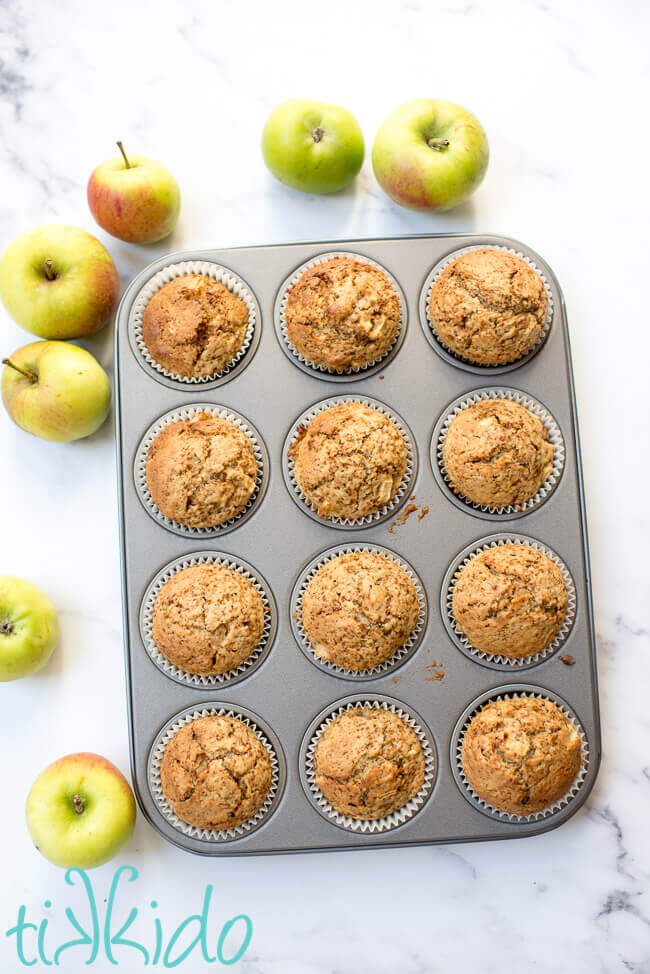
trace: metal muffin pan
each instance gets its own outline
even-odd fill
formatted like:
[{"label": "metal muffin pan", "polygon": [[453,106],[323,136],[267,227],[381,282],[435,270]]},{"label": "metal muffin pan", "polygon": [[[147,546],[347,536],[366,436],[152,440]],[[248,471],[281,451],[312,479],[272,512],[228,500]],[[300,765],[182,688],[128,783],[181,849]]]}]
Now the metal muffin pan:
[{"label": "metal muffin pan", "polygon": [[[167,840],[189,851],[209,856],[333,850],[515,838],[549,831],[576,813],[593,787],[600,760],[600,728],[587,538],[576,409],[565,307],[556,277],[542,258],[525,245],[505,237],[461,234],[318,242],[190,252],[160,258],[138,275],[126,291],[118,310],[115,339],[117,455],[126,672],[133,785],[142,813]],[[536,399],[552,414],[561,429],[566,453],[561,478],[545,503],[508,520],[499,530],[535,539],[558,554],[575,581],[575,618],[560,651],[517,673],[518,685],[540,688],[565,701],[585,729],[590,759],[577,796],[555,813],[537,821],[512,822],[501,816],[488,816],[472,804],[456,782],[450,758],[451,741],[459,718],[479,698],[508,684],[510,673],[495,671],[460,651],[448,634],[440,612],[441,589],[450,564],[460,551],[494,534],[495,526],[466,504],[455,504],[437,482],[429,458],[433,432],[443,412],[458,398],[497,383],[435,353],[421,318],[421,293],[433,266],[455,250],[482,244],[510,248],[526,256],[542,271],[552,295],[554,312],[548,336],[536,354],[508,372],[506,386]],[[154,664],[142,640],[139,621],[143,600],[154,577],[172,561],[217,547],[223,556],[251,564],[268,585],[278,611],[275,641],[261,663],[239,681],[205,688],[172,679]],[[383,545],[411,566],[424,586],[430,611],[417,649],[384,675],[353,681],[311,661],[295,640],[290,605],[295,584],[308,565],[335,545]],[[307,732],[319,715],[353,699],[393,701],[423,720],[438,756],[435,778],[423,807],[400,825],[385,831],[346,830],[317,811],[310,799],[301,752]],[[403,418],[413,436],[420,461],[413,484],[393,518],[342,530],[301,511],[283,478],[283,444],[297,417],[322,400],[340,395],[376,399]],[[133,474],[136,455],[145,432],[164,414],[202,402],[241,414],[258,431],[269,458],[266,493],[252,514],[219,538],[178,535],[148,514],[141,501]],[[149,755],[161,732],[185,711],[224,708],[255,715],[273,736],[282,772],[272,810],[255,828],[236,838],[219,842],[184,834],[160,812],[149,778]],[[404,292],[408,313],[402,345],[380,370],[340,378],[302,368],[287,353],[274,328],[274,309],[282,285],[302,263],[330,252],[354,253],[385,266]],[[262,314],[259,343],[248,350],[240,367],[216,388],[192,385],[173,389],[142,364],[129,339],[135,301],[148,280],[165,266],[183,260],[214,261],[248,282]],[[422,521],[415,512],[401,526],[390,527],[409,502],[429,509]],[[576,660],[573,666],[561,662],[566,653]]]}]

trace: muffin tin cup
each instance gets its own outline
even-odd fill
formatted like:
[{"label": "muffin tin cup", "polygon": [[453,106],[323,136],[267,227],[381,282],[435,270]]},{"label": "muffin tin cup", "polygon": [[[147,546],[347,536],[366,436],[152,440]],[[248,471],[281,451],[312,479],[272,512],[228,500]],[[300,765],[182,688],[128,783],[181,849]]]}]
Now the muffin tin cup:
[{"label": "muffin tin cup", "polygon": [[[148,514],[165,529],[181,536],[197,539],[214,538],[225,535],[249,519],[262,503],[268,485],[269,473],[269,458],[262,438],[257,430],[245,417],[231,409],[209,403],[193,403],[187,406],[173,409],[163,415],[148,428],[137,449],[134,464],[134,480],[138,496]],[[172,423],[191,420],[203,411],[231,422],[246,434],[251,444],[257,464],[257,477],[254,491],[243,509],[237,514],[221,524],[210,527],[192,527],[170,519],[161,512],[151,496],[146,479],[146,465],[149,448],[157,436]]]},{"label": "muffin tin cup", "polygon": [[[513,248],[485,243],[459,249],[448,254],[434,266],[427,276],[420,292],[419,305],[420,321],[427,341],[443,360],[454,366],[479,375],[497,375],[509,372],[528,362],[540,351],[547,339],[551,329],[554,313],[553,295],[547,277],[538,265],[527,255]],[[547,298],[547,314],[538,340],[529,351],[511,362],[498,365],[481,365],[464,358],[447,346],[437,335],[430,317],[430,299],[433,286],[447,267],[460,257],[470,252],[485,249],[501,251],[520,258],[539,275],[543,283]]]},{"label": "muffin tin cup", "polygon": [[[476,810],[493,819],[517,825],[535,823],[546,819],[562,810],[577,796],[584,782],[589,767],[590,757],[588,740],[582,724],[575,713],[563,699],[553,692],[541,687],[522,684],[512,684],[487,691],[472,702],[461,715],[452,733],[450,749],[450,757],[452,772],[458,788],[466,799]],[[565,793],[546,808],[526,816],[522,816],[502,811],[492,806],[478,795],[473,789],[465,776],[462,765],[462,748],[465,735],[472,719],[488,702],[523,697],[545,699],[555,703],[579,734],[581,743],[581,764],[575,779]]]},{"label": "muffin tin cup", "polygon": [[[458,397],[443,412],[437,422],[432,435],[430,449],[430,461],[435,478],[442,491],[457,507],[477,517],[489,520],[510,520],[526,515],[546,502],[559,484],[565,464],[565,448],[564,439],[559,425],[548,409],[537,399],[516,389],[504,387],[492,387],[477,390]],[[554,448],[553,467],[551,473],[533,497],[520,504],[494,508],[484,505],[478,505],[454,490],[444,467],[442,452],[446,435],[453,420],[465,409],[479,402],[492,399],[501,399],[514,402],[526,408],[540,419],[548,432],[549,439]]]},{"label": "muffin tin cup", "polygon": [[[156,808],[166,821],[186,837],[210,844],[226,843],[243,838],[264,825],[277,807],[283,791],[286,779],[286,766],[280,743],[271,729],[255,714],[243,708],[224,704],[207,703],[196,707],[189,707],[172,717],[159,732],[150,750],[148,762],[148,783]],[[176,733],[192,721],[210,715],[226,716],[239,719],[252,729],[268,753],[271,761],[271,784],[264,804],[250,819],[238,826],[226,830],[202,829],[188,824],[178,817],[163,794],[160,773],[162,760],[167,746]]]},{"label": "muffin tin cup", "polygon": [[[234,558],[226,553],[211,551],[198,551],[174,560],[159,571],[148,586],[142,601],[139,620],[142,643],[155,666],[172,680],[199,689],[218,689],[236,684],[256,671],[266,658],[272,647],[277,629],[277,610],[270,587],[257,570],[240,558]],[[252,584],[260,597],[264,611],[264,626],[261,639],[248,658],[237,667],[223,674],[203,675],[189,672],[170,662],[158,648],[152,634],[153,616],[156,600],[160,591],[166,582],[181,571],[200,565],[219,565],[237,571]]]},{"label": "muffin tin cup", "polygon": [[[421,643],[427,625],[428,609],[424,587],[419,577],[410,564],[394,552],[384,546],[373,544],[350,543],[332,547],[316,557],[303,569],[293,588],[290,600],[290,618],[293,634],[299,647],[309,661],[322,670],[333,676],[352,681],[361,681],[378,678],[388,674],[399,667],[414,655]],[[419,610],[416,626],[406,642],[388,659],[373,667],[360,670],[351,670],[319,657],[312,646],[302,623],[302,600],[307,587],[321,567],[330,562],[340,555],[355,552],[377,553],[400,567],[413,583],[417,597]]]},{"label": "muffin tin cup", "polygon": [[[455,646],[469,658],[484,666],[504,672],[529,669],[550,658],[564,644],[572,629],[575,618],[577,597],[575,584],[567,567],[560,557],[550,548],[533,538],[524,535],[510,534],[493,534],[464,548],[451,562],[442,582],[440,601],[441,616],[446,629]],[[509,657],[502,654],[491,654],[473,647],[456,622],[453,613],[453,597],[457,578],[461,570],[482,552],[509,544],[516,544],[528,546],[544,554],[560,569],[567,591],[568,602],[566,614],[561,627],[552,641],[537,653],[518,658]]]},{"label": "muffin tin cup", "polygon": [[[379,400],[358,395],[343,395],[322,400],[300,414],[291,427],[285,440],[282,452],[282,468],[286,485],[292,498],[300,509],[318,523],[343,530],[356,530],[379,525],[394,516],[412,492],[417,477],[418,465],[417,449],[414,437],[409,427],[398,413]],[[407,452],[407,467],[401,483],[393,499],[379,511],[359,519],[321,517],[301,489],[295,477],[294,462],[290,455],[290,451],[302,428],[306,427],[317,415],[334,406],[350,402],[356,402],[378,410],[396,425],[404,440]]]},{"label": "muffin tin cup", "polygon": [[[261,325],[261,313],[256,299],[251,289],[242,278],[224,266],[213,261],[199,260],[188,260],[171,263],[159,270],[143,285],[132,306],[128,322],[128,336],[133,353],[143,369],[154,379],[172,388],[188,392],[199,388],[203,391],[215,388],[229,381],[250,361],[258,344]],[[220,371],[205,377],[186,377],[170,372],[153,358],[144,340],[142,332],[143,315],[147,305],[156,292],[172,280],[190,274],[199,274],[208,276],[224,285],[245,302],[249,313],[248,324],[242,346],[228,365]]]},{"label": "muffin tin cup", "polygon": [[[274,324],[277,336],[283,351],[294,364],[308,374],[330,382],[346,382],[370,377],[388,365],[397,354],[403,342],[406,332],[408,317],[407,303],[402,290],[394,276],[380,263],[359,253],[344,251],[332,251],[317,256],[301,264],[281,285],[274,306]],[[335,257],[345,257],[367,264],[381,271],[386,277],[395,291],[399,306],[399,321],[395,337],[390,347],[383,355],[364,366],[358,368],[339,371],[315,364],[303,356],[293,344],[288,337],[285,313],[290,291],[304,273],[316,266]]]},{"label": "muffin tin cup", "polygon": [[[313,806],[324,818],[340,828],[351,832],[372,835],[391,831],[405,824],[417,814],[429,798],[437,779],[437,757],[434,739],[423,720],[411,710],[407,711],[400,701],[384,695],[371,695],[347,698],[323,710],[311,723],[303,739],[300,752],[300,771],[301,781],[307,797]],[[378,819],[356,819],[339,813],[330,804],[318,787],[315,780],[316,775],[314,765],[316,747],[323,732],[337,717],[348,711],[368,707],[389,711],[406,721],[415,732],[422,747],[425,763],[424,782],[418,793],[403,806],[388,816]]]}]

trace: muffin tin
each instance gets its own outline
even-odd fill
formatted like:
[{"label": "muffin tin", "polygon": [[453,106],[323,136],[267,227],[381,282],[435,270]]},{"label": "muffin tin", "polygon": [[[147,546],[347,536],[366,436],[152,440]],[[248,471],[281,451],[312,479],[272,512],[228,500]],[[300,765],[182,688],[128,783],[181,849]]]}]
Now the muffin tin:
[{"label": "muffin tin", "polygon": [[[571,817],[584,802],[598,773],[600,733],[587,540],[574,390],[564,302],[553,272],[534,251],[514,240],[488,235],[436,235],[265,246],[175,254],[154,261],[129,286],[119,308],[116,329],[117,458],[122,556],[124,631],[133,784],[143,814],[167,840],[202,855],[238,855],[298,851],[318,851],[521,837],[547,831]],[[510,667],[501,671],[457,644],[444,616],[450,569],[470,552],[491,541],[499,530],[538,543],[556,553],[573,581],[571,623],[560,648],[514,674]],[[421,584],[426,604],[416,642],[396,664],[360,677],[319,663],[303,644],[294,618],[297,589],[312,565],[349,546],[383,549],[409,566]],[[584,764],[576,789],[548,814],[518,821],[486,810],[467,792],[457,766],[457,743],[467,717],[486,699],[517,690],[561,700],[584,734]],[[493,368],[481,369],[439,352],[426,317],[426,292],[435,267],[455,252],[479,245],[504,247],[525,256],[543,276],[552,301],[552,320],[535,353],[504,369],[503,384]],[[235,677],[207,684],[168,670],[153,658],[144,623],[152,584],[175,563],[215,558],[240,565],[263,585],[274,612],[262,652]],[[374,401],[400,420],[411,446],[410,482],[388,514],[356,524],[323,522],[309,510],[293,488],[287,451],[293,429],[326,399]],[[383,266],[399,285],[405,302],[400,339],[382,362],[352,375],[333,375],[308,367],[287,349],[279,319],[285,282],[293,280],[297,268],[325,254],[355,254]],[[534,400],[556,425],[563,444],[563,463],[542,501],[519,511],[495,512],[473,507],[451,493],[437,465],[437,435],[456,403],[486,391]],[[182,530],[159,516],[147,501],[142,482],[143,440],[166,417],[190,412],[200,404],[235,416],[257,437],[264,470],[253,504],[223,530]],[[315,732],[331,714],[359,701],[390,707],[414,720],[430,754],[430,780],[416,807],[381,828],[355,826],[329,814],[313,791],[308,760]],[[156,772],[164,736],[190,714],[225,712],[238,714],[258,730],[275,755],[274,792],[252,827],[219,834],[185,828],[165,811]],[[143,294],[157,274],[174,275],[185,262],[216,265],[224,280],[244,282],[255,304],[254,336],[234,367],[212,384],[170,379],[147,363],[136,339]],[[400,525],[394,524],[410,503],[418,508]]]}]

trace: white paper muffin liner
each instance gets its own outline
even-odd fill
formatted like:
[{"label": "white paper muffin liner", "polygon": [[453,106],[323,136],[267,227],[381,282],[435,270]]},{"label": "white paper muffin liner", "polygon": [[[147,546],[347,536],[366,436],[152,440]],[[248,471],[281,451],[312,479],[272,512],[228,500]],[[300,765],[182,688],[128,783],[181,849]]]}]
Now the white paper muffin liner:
[{"label": "white paper muffin liner", "polygon": [[[502,387],[494,387],[476,390],[458,398],[445,409],[435,427],[431,442],[431,462],[434,474],[439,485],[454,504],[485,519],[505,520],[522,516],[537,508],[549,498],[559,483],[565,465],[565,448],[564,439],[558,423],[546,407],[532,396],[515,389]],[[540,419],[545,427],[554,450],[552,471],[534,496],[520,504],[495,507],[477,504],[453,489],[443,463],[443,449],[446,436],[452,422],[463,410],[479,402],[494,399],[510,400],[526,408]]]},{"label": "white paper muffin liner", "polygon": [[[426,626],[428,615],[427,601],[423,584],[411,565],[394,552],[380,545],[351,543],[330,548],[311,561],[302,572],[293,588],[290,601],[290,616],[293,633],[298,645],[307,658],[321,669],[335,676],[351,680],[365,680],[383,676],[401,665],[414,654],[421,642]],[[405,643],[388,659],[376,666],[359,670],[348,669],[318,656],[304,628],[302,620],[302,601],[306,588],[321,568],[341,555],[353,552],[373,553],[380,555],[400,567],[413,583],[418,601],[418,617],[415,628]]]},{"label": "white paper muffin liner", "polygon": [[[148,764],[148,778],[150,790],[157,808],[167,822],[187,837],[213,843],[222,843],[242,838],[262,825],[277,805],[283,786],[284,769],[281,765],[275,748],[267,735],[247,713],[227,705],[222,707],[206,705],[195,709],[190,708],[175,717],[160,731],[151,748]],[[178,731],[195,720],[210,715],[226,716],[241,720],[245,725],[251,728],[267,751],[271,762],[271,784],[264,804],[250,819],[238,826],[226,830],[202,829],[186,823],[176,815],[163,793],[160,772],[162,760],[167,746]]]},{"label": "white paper muffin liner", "polygon": [[[134,464],[134,478],[137,493],[145,509],[155,521],[168,530],[182,536],[200,539],[213,538],[227,533],[247,520],[259,506],[263,499],[268,483],[268,474],[269,466],[268,455],[261,436],[253,425],[240,414],[230,409],[210,403],[194,403],[170,411],[164,414],[150,426],[144,435],[137,449]],[[255,487],[252,494],[244,508],[233,517],[219,525],[204,527],[194,527],[182,524],[169,518],[162,513],[151,496],[146,479],[146,465],[149,448],[155,439],[166,427],[175,422],[192,420],[202,411],[232,422],[247,435],[252,447],[257,465],[257,477]]]},{"label": "white paper muffin liner", "polygon": [[[185,260],[172,263],[161,269],[147,281],[135,299],[130,313],[128,330],[131,347],[143,368],[154,378],[177,388],[217,386],[233,377],[244,364],[243,360],[259,330],[261,319],[259,308],[252,291],[242,278],[227,268],[213,261],[199,260]],[[206,275],[223,284],[234,294],[241,298],[247,306],[249,314],[248,324],[242,346],[228,365],[212,375],[201,377],[190,377],[170,372],[153,358],[143,338],[142,329],[143,315],[147,305],[155,293],[172,280],[190,274]]]},{"label": "white paper muffin liner", "polygon": [[[446,361],[478,374],[501,374],[519,367],[532,358],[538,353],[546,341],[550,332],[554,314],[553,294],[547,277],[538,265],[527,255],[513,248],[487,243],[461,248],[446,256],[434,266],[427,276],[421,291],[419,305],[420,317],[425,335],[432,346]],[[527,352],[510,362],[497,365],[482,365],[460,355],[444,343],[435,330],[430,314],[430,299],[433,286],[446,268],[461,256],[476,250],[497,250],[516,256],[525,262],[541,278],[547,297],[547,314],[538,340]]]},{"label": "white paper muffin liner", "polygon": [[[538,822],[555,814],[568,805],[578,794],[584,782],[589,766],[589,746],[585,731],[576,715],[566,702],[555,693],[540,687],[532,687],[524,685],[511,685],[501,688],[496,688],[485,693],[469,706],[459,720],[452,734],[450,754],[452,770],[456,782],[464,797],[479,811],[491,818],[515,824],[524,824]],[[581,763],[576,777],[565,793],[544,809],[526,816],[522,816],[502,811],[492,806],[474,791],[464,774],[462,763],[462,749],[465,735],[473,718],[491,701],[520,698],[529,697],[548,700],[555,703],[579,734],[581,745]]]},{"label": "white paper muffin liner", "polygon": [[[405,337],[408,315],[406,300],[402,290],[394,276],[382,265],[375,260],[354,252],[335,251],[321,254],[303,263],[290,274],[282,284],[275,302],[274,317],[276,332],[283,349],[290,359],[304,371],[320,378],[332,381],[348,381],[352,378],[364,378],[376,373],[395,357]],[[383,355],[361,367],[342,370],[330,369],[324,366],[315,364],[301,354],[288,337],[285,314],[290,291],[306,271],[317,265],[337,257],[349,258],[369,265],[381,271],[394,289],[399,305],[399,322],[393,342],[389,348]]]},{"label": "white paper muffin liner", "polygon": [[[305,410],[296,420],[289,431],[284,443],[282,457],[283,473],[286,485],[297,506],[318,523],[346,530],[353,530],[377,525],[393,517],[411,493],[417,474],[417,447],[411,430],[399,414],[379,400],[358,395],[344,395],[326,399]],[[358,519],[336,517],[328,518],[321,517],[301,489],[295,477],[294,461],[290,455],[290,450],[302,428],[307,426],[315,416],[330,408],[348,402],[355,402],[374,408],[392,421],[403,437],[407,451],[406,470],[401,483],[393,499],[379,511]]]},{"label": "white paper muffin liner", "polygon": [[[443,581],[441,592],[441,615],[447,631],[455,645],[468,657],[491,668],[507,671],[526,669],[536,665],[551,657],[563,645],[572,629],[575,618],[577,597],[575,584],[566,564],[552,549],[533,538],[522,535],[497,534],[491,536],[469,546],[457,555],[451,563]],[[539,551],[547,557],[560,569],[566,587],[568,600],[567,609],[562,625],[555,637],[544,649],[534,654],[518,658],[512,658],[502,654],[491,654],[474,647],[457,624],[453,611],[453,598],[456,584],[462,570],[480,553],[505,545],[524,545]]]},{"label": "white paper muffin liner", "polygon": [[[143,644],[153,663],[166,675],[177,682],[200,689],[209,688],[218,689],[238,682],[256,670],[266,657],[272,646],[277,629],[277,612],[269,585],[251,565],[222,552],[199,551],[174,560],[159,571],[146,590],[140,609],[140,633]],[[223,566],[238,572],[252,584],[260,597],[264,612],[264,625],[261,639],[248,658],[237,667],[223,674],[204,675],[188,672],[170,662],[158,648],[152,635],[153,615],[156,601],[161,589],[169,579],[185,569],[206,564]]]},{"label": "white paper muffin liner", "polygon": [[[421,809],[431,793],[437,774],[437,759],[433,740],[420,721],[402,707],[401,703],[390,698],[370,696],[345,702],[328,713],[320,714],[309,728],[301,749],[301,779],[306,793],[314,807],[328,820],[347,831],[369,835],[384,833],[405,824]],[[347,711],[367,707],[389,711],[401,718],[414,730],[422,747],[425,763],[424,782],[418,793],[403,806],[388,816],[378,819],[357,819],[340,814],[330,804],[316,784],[316,774],[314,765],[316,748],[321,735],[336,718]]]}]

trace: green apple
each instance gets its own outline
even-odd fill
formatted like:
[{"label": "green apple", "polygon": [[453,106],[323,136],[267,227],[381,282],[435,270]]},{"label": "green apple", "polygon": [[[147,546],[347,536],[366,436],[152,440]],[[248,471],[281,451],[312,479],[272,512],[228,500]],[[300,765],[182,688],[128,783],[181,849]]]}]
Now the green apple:
[{"label": "green apple", "polygon": [[22,234],[11,243],[0,260],[0,296],[9,314],[22,327],[41,338],[52,339],[67,339],[87,336],[97,331],[109,321],[115,308],[119,293],[119,278],[111,257],[99,241],[83,230],[71,226],[54,224],[36,227]]},{"label": "green apple", "polygon": [[87,187],[87,198],[92,215],[100,227],[113,236],[131,243],[152,243],[167,237],[175,228],[180,210],[180,191],[175,179],[168,170],[156,161],[143,156],[125,153],[122,143],[117,142],[121,155],[98,166],[91,175]]},{"label": "green apple", "polygon": [[42,772],[33,784],[26,801],[26,819],[29,832],[36,847],[50,862],[62,867],[88,869],[101,865],[114,857],[130,839],[134,829],[136,810],[133,792],[121,772],[107,759],[92,753],[75,753],[57,760]]},{"label": "green apple", "polygon": [[407,102],[390,114],[377,132],[372,151],[372,162],[375,175],[383,190],[396,202],[407,207],[429,211],[449,209],[466,200],[481,183],[488,165],[489,151],[485,132],[475,116],[460,105],[440,100],[423,98]]},{"label": "green apple", "polygon": [[294,99],[281,104],[268,117],[262,135],[262,151],[265,163],[274,176],[289,187],[309,193],[333,193],[345,187],[358,175],[364,157],[364,143],[362,131],[353,115],[342,107],[301,99]]},{"label": "green apple", "polygon": [[53,605],[39,589],[25,580],[3,574],[0,578],[0,681],[5,682],[18,679],[36,672],[46,665],[58,643],[59,633],[57,612]]},{"label": "green apple", "polygon": [[5,365],[1,383],[3,403],[14,422],[26,432],[50,441],[66,442],[91,435],[103,424],[109,412],[111,395],[110,383],[107,374],[92,355],[80,347],[64,342],[46,341],[31,343],[19,349],[8,358],[2,360]]}]

